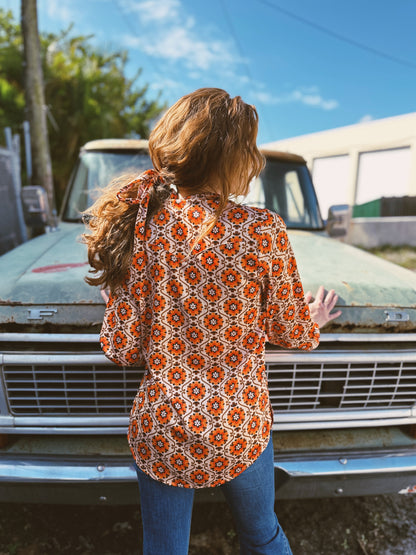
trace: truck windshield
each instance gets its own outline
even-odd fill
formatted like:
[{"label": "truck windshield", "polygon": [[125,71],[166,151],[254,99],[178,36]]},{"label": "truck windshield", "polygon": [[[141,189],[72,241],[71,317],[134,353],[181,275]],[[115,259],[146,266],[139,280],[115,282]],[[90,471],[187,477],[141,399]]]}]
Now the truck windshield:
[{"label": "truck windshield", "polygon": [[[298,163],[281,161],[268,158],[265,168],[259,177],[251,185],[249,195],[245,198],[238,200],[244,204],[266,208],[278,213],[284,220],[288,228],[297,229],[319,229],[323,227],[312,182],[306,166]],[[111,150],[104,151],[87,151],[82,154],[71,180],[63,212],[63,221],[80,221],[82,212],[88,208],[94,201],[100,189],[105,186],[115,177],[124,174],[137,175],[143,171],[153,167],[149,156],[146,151]]]},{"label": "truck windshield", "polygon": [[310,175],[305,165],[267,158],[266,166],[261,174],[251,185],[249,195],[243,200],[244,204],[270,209],[280,215],[289,229],[322,229],[323,225],[320,215],[317,201]]},{"label": "truck windshield", "polygon": [[69,193],[64,204],[63,217],[63,221],[80,221],[82,212],[88,208],[94,201],[100,189],[109,184],[112,179],[123,174],[133,175],[138,175],[143,171],[152,167],[152,165],[149,155],[145,152],[123,150],[121,151],[110,151],[87,151],[82,154],[76,167],[69,186]]}]

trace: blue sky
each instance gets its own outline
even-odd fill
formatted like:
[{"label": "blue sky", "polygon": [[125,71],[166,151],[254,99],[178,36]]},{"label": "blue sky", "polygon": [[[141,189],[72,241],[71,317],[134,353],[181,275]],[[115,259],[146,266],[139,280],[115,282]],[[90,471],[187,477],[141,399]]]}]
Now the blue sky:
[{"label": "blue sky", "polygon": [[[151,95],[161,92],[161,98],[170,104],[184,94],[203,86],[221,87],[255,105],[260,115],[259,143],[267,142],[332,128],[416,111],[416,2],[412,0],[351,0],[347,2],[325,0],[38,0],[39,27],[41,31],[59,32],[73,22],[73,34],[93,34],[95,43],[105,50],[126,49],[129,53],[129,71],[133,75],[139,66],[143,69],[139,84],[149,83]],[[0,0],[0,7],[13,10],[20,17],[20,0]]]}]

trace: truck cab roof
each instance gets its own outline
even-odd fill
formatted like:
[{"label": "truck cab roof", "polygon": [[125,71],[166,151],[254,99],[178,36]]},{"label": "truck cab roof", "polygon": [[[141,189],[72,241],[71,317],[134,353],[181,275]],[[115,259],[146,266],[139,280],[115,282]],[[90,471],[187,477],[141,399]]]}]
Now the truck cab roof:
[{"label": "truck cab roof", "polygon": [[[95,140],[88,142],[82,147],[82,151],[94,151],[117,150],[148,150],[148,141],[144,139],[102,139],[98,140]],[[295,163],[306,164],[306,160],[302,156],[287,152],[279,151],[268,148],[268,149],[259,148],[263,155],[273,159]]]}]

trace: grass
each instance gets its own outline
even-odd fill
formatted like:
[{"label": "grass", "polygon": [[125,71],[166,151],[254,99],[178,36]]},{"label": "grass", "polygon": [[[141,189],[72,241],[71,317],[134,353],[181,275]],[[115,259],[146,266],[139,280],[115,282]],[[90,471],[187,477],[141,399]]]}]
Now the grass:
[{"label": "grass", "polygon": [[416,271],[416,247],[410,246],[396,246],[386,245],[378,247],[365,249],[365,250],[399,265],[414,271]]}]

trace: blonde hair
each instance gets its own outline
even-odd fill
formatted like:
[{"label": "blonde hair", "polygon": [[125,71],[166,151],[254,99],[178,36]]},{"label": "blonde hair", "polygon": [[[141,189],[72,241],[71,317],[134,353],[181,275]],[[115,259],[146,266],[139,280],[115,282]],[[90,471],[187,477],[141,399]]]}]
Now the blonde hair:
[{"label": "blonde hair", "polygon": [[243,102],[239,96],[232,98],[225,90],[213,88],[203,88],[181,98],[165,113],[152,132],[149,139],[149,151],[154,166],[167,181],[175,184],[192,193],[210,189],[213,181],[221,185],[219,193],[226,201],[231,195],[246,195],[250,183],[254,176],[259,174],[264,165],[264,160],[256,145],[258,126],[258,114],[254,107]]},{"label": "blonde hair", "polygon": [[[216,88],[202,88],[179,99],[161,118],[149,137],[149,151],[153,165],[167,185],[174,184],[186,195],[212,191],[219,195],[219,202],[214,216],[201,231],[198,241],[208,234],[224,210],[231,196],[247,196],[251,180],[260,173],[264,166],[264,158],[257,147],[258,115],[255,107],[245,103],[239,96],[232,98],[226,91]],[[121,284],[128,270],[131,260],[133,244],[134,214],[137,208],[119,201],[115,195],[114,188],[106,189],[103,195],[86,213],[92,217],[89,226],[91,234],[83,237],[88,246],[89,263],[94,268],[93,273],[102,272],[98,277],[87,277],[86,281],[92,285],[108,286],[112,289]],[[148,220],[161,206],[168,194],[152,186],[150,193]],[[114,231],[118,225],[123,232]],[[94,220],[102,220],[99,224]]]}]

